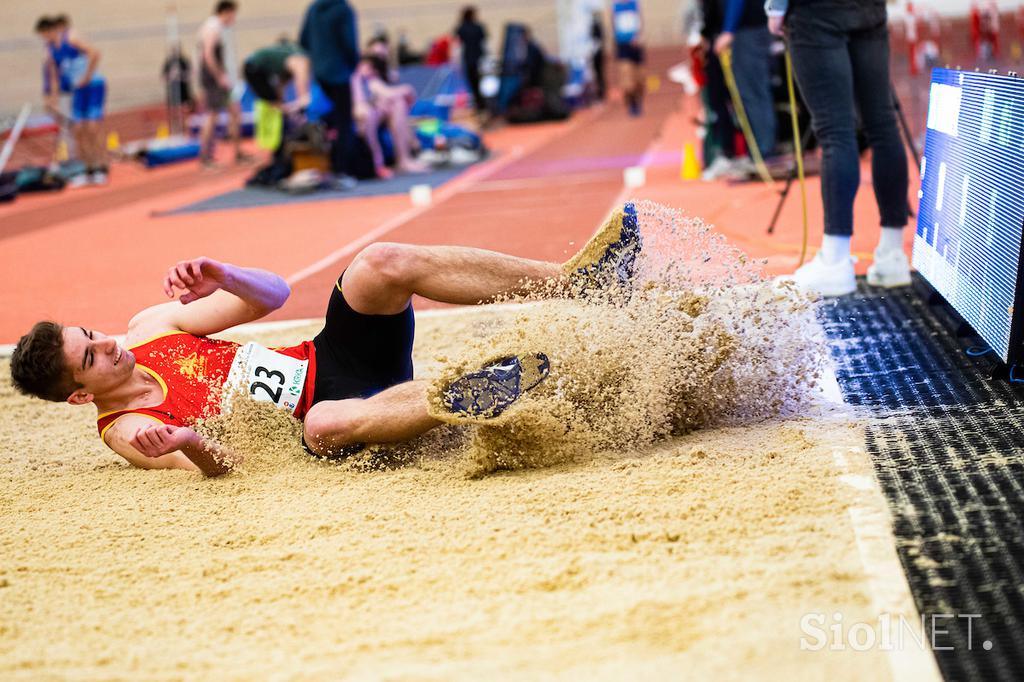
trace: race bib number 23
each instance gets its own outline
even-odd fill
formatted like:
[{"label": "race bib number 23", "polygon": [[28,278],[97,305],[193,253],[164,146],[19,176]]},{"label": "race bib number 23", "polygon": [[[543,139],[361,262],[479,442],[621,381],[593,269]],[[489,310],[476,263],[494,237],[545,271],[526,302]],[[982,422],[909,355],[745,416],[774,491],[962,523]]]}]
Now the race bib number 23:
[{"label": "race bib number 23", "polygon": [[241,389],[255,400],[275,403],[276,407],[294,412],[297,406],[303,389],[308,368],[308,361],[286,356],[251,342],[239,348],[232,363],[226,384],[222,409],[229,411],[231,396],[235,390]]}]

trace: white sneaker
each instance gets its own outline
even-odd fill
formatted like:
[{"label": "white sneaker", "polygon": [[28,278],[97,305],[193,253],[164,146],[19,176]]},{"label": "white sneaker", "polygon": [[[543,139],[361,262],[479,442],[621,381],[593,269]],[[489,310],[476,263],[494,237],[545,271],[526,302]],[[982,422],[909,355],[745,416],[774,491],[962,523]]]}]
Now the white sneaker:
[{"label": "white sneaker", "polygon": [[701,178],[704,181],[713,181],[723,176],[731,170],[732,166],[731,160],[722,155],[718,155],[714,160],[702,173]]},{"label": "white sneaker", "polygon": [[908,258],[902,250],[890,249],[883,252],[876,251],[874,263],[867,269],[867,281],[869,285],[889,288],[909,285],[911,281],[910,266]]},{"label": "white sneaker", "polygon": [[91,183],[90,173],[86,172],[82,172],[70,178],[67,183],[67,187],[72,189],[86,187],[90,185]]},{"label": "white sneaker", "polygon": [[813,259],[796,270],[791,276],[780,278],[794,282],[798,287],[806,291],[817,293],[825,297],[833,297],[846,295],[852,293],[856,290],[856,282],[854,270],[855,259],[851,256],[837,263],[826,263],[820,250]]},{"label": "white sneaker", "polygon": [[724,179],[738,181],[745,180],[753,176],[757,171],[755,164],[750,158],[743,156],[735,159],[730,163],[730,167],[723,175]]},{"label": "white sneaker", "polygon": [[108,181],[107,173],[103,171],[93,171],[90,176],[90,184],[97,186],[106,185]]}]

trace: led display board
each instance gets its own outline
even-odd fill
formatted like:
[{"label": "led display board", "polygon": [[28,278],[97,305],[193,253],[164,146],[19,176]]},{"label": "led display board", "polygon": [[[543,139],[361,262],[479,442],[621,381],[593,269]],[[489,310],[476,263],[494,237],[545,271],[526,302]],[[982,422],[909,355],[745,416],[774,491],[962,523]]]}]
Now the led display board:
[{"label": "led display board", "polygon": [[931,82],[917,226],[913,250],[913,265],[1006,363],[1022,361],[1021,277],[1022,225],[1024,218],[1024,79],[1013,76],[935,68]]}]

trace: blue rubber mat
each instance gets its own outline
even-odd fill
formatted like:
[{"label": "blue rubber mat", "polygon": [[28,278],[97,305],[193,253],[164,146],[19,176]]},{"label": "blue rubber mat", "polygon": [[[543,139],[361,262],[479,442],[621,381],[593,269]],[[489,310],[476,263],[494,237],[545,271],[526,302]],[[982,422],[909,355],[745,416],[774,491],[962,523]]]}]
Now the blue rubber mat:
[{"label": "blue rubber mat", "polygon": [[275,189],[256,187],[244,187],[158,214],[160,216],[240,209],[366,197],[405,194],[415,185],[425,184],[435,188],[456,177],[475,164],[444,168],[421,174],[398,175],[388,180],[361,180],[353,190],[320,190],[305,194],[292,195]]},{"label": "blue rubber mat", "polygon": [[996,357],[936,299],[918,289],[882,290],[861,285],[857,294],[827,301],[819,312],[830,341],[837,377],[846,402],[869,410],[876,418],[866,427],[866,445],[891,512],[898,553],[928,635],[936,637],[934,655],[946,680],[1020,680],[1024,665],[1024,383],[1010,383]]}]

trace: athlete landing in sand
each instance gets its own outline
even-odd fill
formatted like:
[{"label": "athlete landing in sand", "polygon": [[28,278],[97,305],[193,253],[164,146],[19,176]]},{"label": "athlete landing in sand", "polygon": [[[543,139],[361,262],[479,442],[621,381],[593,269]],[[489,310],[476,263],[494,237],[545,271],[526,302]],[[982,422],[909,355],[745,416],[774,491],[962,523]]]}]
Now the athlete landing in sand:
[{"label": "athlete landing in sand", "polygon": [[[425,380],[413,380],[412,355],[414,320],[411,301],[413,293],[442,303],[471,304],[522,291],[527,281],[562,280],[571,292],[626,283],[633,277],[641,242],[634,206],[629,204],[596,233],[580,253],[565,264],[529,260],[472,248],[375,243],[360,252],[332,289],[323,330],[313,339],[292,347],[271,349],[207,338],[211,334],[263,317],[283,305],[291,291],[283,279],[272,273],[197,257],[171,267],[163,283],[166,295],[180,299],[144,309],[130,320],[124,344],[93,329],[41,321],[19,341],[11,359],[12,378],[19,391],[56,402],[96,406],[99,435],[108,446],[138,468],[186,468],[212,477],[228,472],[242,456],[202,437],[192,428],[196,420],[218,413],[232,386],[293,413],[303,424],[303,445],[316,456],[340,456],[366,444],[407,440],[441,423],[429,414]],[[444,408],[453,413],[485,418],[495,416],[548,375],[548,358],[541,353],[502,359],[453,381],[443,391]]]}]

